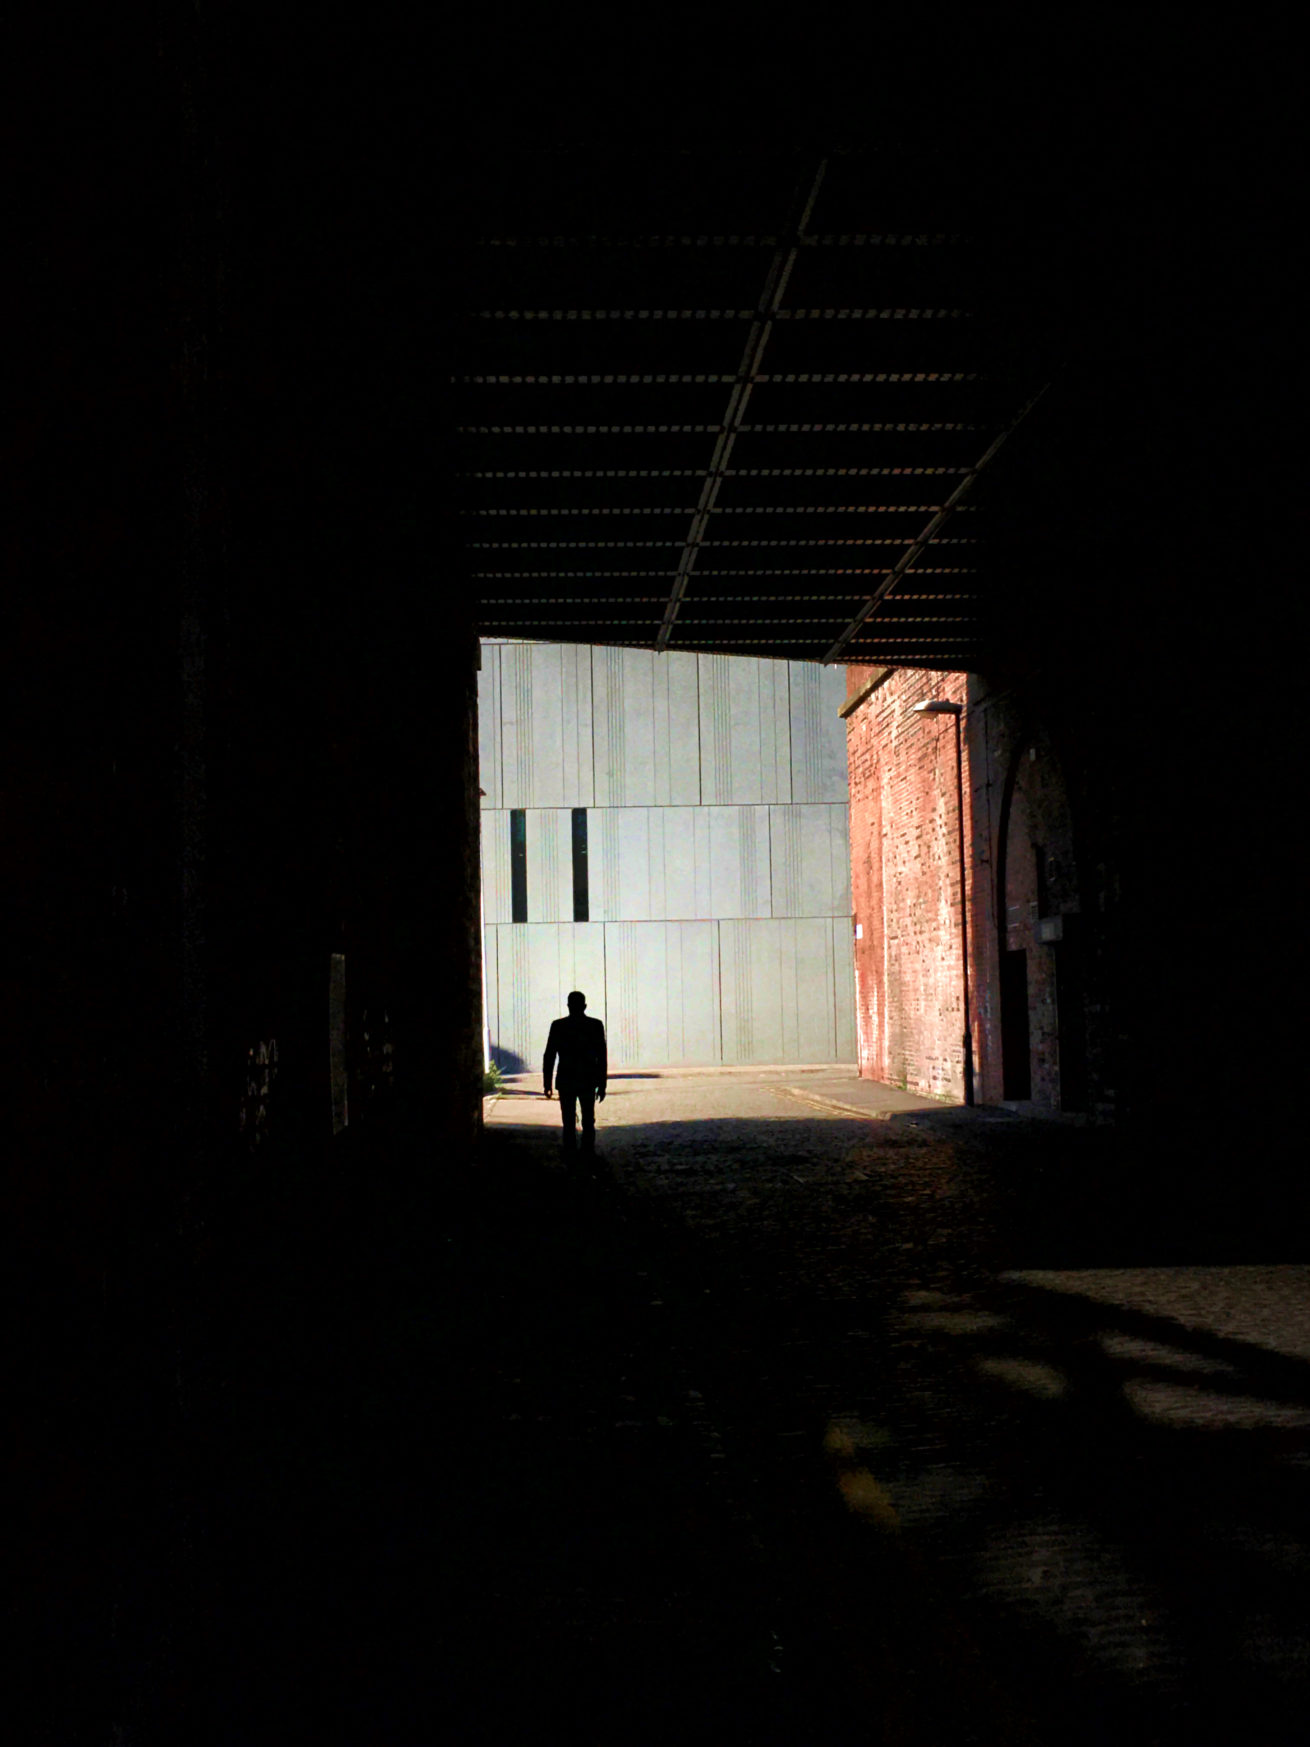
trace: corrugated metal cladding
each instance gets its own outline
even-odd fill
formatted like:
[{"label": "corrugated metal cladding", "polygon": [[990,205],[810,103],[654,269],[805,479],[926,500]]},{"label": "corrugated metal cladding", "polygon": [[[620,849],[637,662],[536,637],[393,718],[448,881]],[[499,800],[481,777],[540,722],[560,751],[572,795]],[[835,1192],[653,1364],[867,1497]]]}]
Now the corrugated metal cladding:
[{"label": "corrugated metal cladding", "polygon": [[[569,990],[582,988],[592,1013],[606,1021],[612,1061],[633,1065],[854,1060],[856,1054],[845,731],[837,712],[845,696],[844,669],[807,663],[623,648],[489,642],[483,645],[480,690],[482,841],[488,1016],[493,1051],[502,1065],[535,1067]],[[510,818],[519,809],[526,815],[527,921],[511,921]],[[575,921],[572,810],[587,808],[588,921]]]}]

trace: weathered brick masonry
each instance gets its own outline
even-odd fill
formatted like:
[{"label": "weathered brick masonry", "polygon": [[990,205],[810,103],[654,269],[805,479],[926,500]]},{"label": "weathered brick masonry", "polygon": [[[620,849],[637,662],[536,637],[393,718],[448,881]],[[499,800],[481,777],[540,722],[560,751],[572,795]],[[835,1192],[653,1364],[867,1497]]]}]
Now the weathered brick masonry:
[{"label": "weathered brick masonry", "polygon": [[964,835],[969,931],[969,998],[976,1100],[1111,1118],[1117,1103],[1109,1014],[1107,928],[1117,904],[1116,855],[1105,837],[1104,805],[1082,790],[1081,763],[1059,731],[1059,705],[1030,689],[997,687],[976,675],[853,667],[848,669],[848,737],[859,1064],[862,1075],[956,1101],[964,1098],[964,1022],[955,728],[951,716],[914,713],[924,699],[961,703]]},{"label": "weathered brick masonry", "polygon": [[[959,1099],[963,1096],[963,987],[960,932],[955,731],[951,717],[914,715],[913,706],[926,698],[965,702],[965,676],[904,670],[892,672],[848,718],[858,1043],[861,1074],[919,1092]],[[848,695],[856,693],[877,670],[849,668]]]}]

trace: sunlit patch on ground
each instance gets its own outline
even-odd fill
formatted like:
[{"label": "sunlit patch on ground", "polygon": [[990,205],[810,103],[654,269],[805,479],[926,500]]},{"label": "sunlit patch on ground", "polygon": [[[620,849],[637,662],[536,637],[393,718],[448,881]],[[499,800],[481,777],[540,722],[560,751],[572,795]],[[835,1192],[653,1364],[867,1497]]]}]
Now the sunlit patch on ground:
[{"label": "sunlit patch on ground", "polygon": [[[1061,1199],[1091,1157],[1087,1135],[949,1121],[941,1110],[875,1107],[881,1091],[829,1075],[802,1101],[750,1076],[667,1076],[603,1109],[601,1145],[610,1173],[604,1206],[667,1234],[708,1317],[682,1326],[673,1294],[640,1275],[634,1297],[666,1352],[670,1336],[724,1347],[707,1383],[697,1446],[767,1546],[775,1530],[797,1568],[816,1569],[828,1555],[872,1598],[857,1634],[861,1657],[885,1630],[912,1663],[948,1611],[956,1615],[954,1645],[973,1636],[1000,1682],[1040,1720],[1032,1739],[1076,1747],[1188,1747],[1243,1738],[1243,1719],[1269,1720],[1271,1697],[1307,1680],[1305,1583],[1310,1551],[1288,1528],[1305,1517],[1310,1388],[1304,1379],[1310,1270],[1163,1266],[1087,1267],[1053,1260],[1087,1251],[1047,1246],[1047,1232],[1079,1230],[1106,1200],[1103,1178],[1070,1209]],[[674,1434],[654,1410],[643,1434],[621,1394],[604,1434],[653,1458]],[[815,1608],[776,1636],[793,1668]],[[1016,1235],[1025,1256],[1053,1257],[1042,1269],[1010,1272]],[[969,1725],[925,1731],[924,1741],[970,1740]],[[607,1227],[595,1221],[595,1265],[606,1266]],[[1010,1722],[978,1737],[1018,1745]],[[1300,1735],[1251,1735],[1287,1747]]]},{"label": "sunlit patch on ground", "polygon": [[1021,1270],[1003,1277],[1048,1291],[1079,1296],[1144,1315],[1164,1317],[1211,1336],[1247,1342],[1292,1357],[1310,1360],[1310,1266],[1302,1264],[1134,1268],[1095,1268],[1071,1270]]},{"label": "sunlit patch on ground", "polygon": [[1098,1336],[1098,1343],[1107,1356],[1136,1363],[1204,1373],[1234,1374],[1236,1368],[1222,1361],[1174,1346],[1108,1330]]},{"label": "sunlit patch on ground", "polygon": [[903,1314],[896,1319],[898,1325],[924,1332],[948,1334],[978,1334],[1011,1327],[1011,1319],[1003,1314],[979,1310],[963,1310],[923,1310]]},{"label": "sunlit patch on ground", "polygon": [[1047,1364],[1027,1358],[984,1356],[974,1360],[976,1369],[983,1374],[1029,1394],[1048,1400],[1056,1400],[1065,1396],[1069,1389],[1068,1381],[1062,1372]]},{"label": "sunlit patch on ground", "polygon": [[1124,1385],[1124,1395],[1135,1410],[1148,1418],[1167,1424],[1205,1429],[1277,1427],[1290,1428],[1310,1428],[1310,1408],[1291,1406],[1275,1401],[1221,1393],[1195,1386],[1149,1379],[1130,1379]]}]

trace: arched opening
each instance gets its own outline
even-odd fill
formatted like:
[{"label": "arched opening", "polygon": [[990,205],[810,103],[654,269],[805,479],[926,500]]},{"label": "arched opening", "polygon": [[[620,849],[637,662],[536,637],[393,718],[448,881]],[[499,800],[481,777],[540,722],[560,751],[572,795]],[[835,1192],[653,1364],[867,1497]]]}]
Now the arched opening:
[{"label": "arched opening", "polygon": [[1055,746],[1044,727],[1030,723],[1017,741],[1003,796],[997,876],[1003,1099],[1052,1111],[1083,1112],[1088,1106],[1086,1014],[1081,913],[1072,821],[1063,773]]}]

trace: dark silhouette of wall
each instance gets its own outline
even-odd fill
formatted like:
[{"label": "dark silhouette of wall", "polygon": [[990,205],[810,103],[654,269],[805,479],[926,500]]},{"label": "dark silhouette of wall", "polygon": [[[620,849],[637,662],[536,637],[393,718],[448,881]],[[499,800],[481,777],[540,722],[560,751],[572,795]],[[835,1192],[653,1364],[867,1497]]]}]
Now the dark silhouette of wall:
[{"label": "dark silhouette of wall", "polygon": [[[194,1559],[206,1536],[188,1420],[208,1343],[236,1325],[262,1326],[300,1305],[308,1327],[342,1283],[385,1268],[394,1232],[436,1180],[447,1185],[469,1166],[482,1111],[476,860],[476,639],[471,603],[452,586],[438,351],[414,261],[429,251],[406,184],[388,181],[373,131],[392,94],[335,115],[342,66],[314,66],[315,45],[250,38],[196,9],[121,30],[111,57],[100,43],[64,44],[41,65],[17,115],[25,173],[10,331],[22,336],[7,477],[3,757],[6,1208],[23,1333],[16,1451],[23,1502],[24,1660],[51,1740],[102,1738],[112,1719],[135,1719],[151,1739],[196,1738],[182,1717]],[[328,1043],[332,955],[345,956],[350,1124],[334,1136]],[[214,1274],[215,1243],[249,1257],[238,1278]]]},{"label": "dark silhouette of wall", "polygon": [[[185,10],[108,18],[105,33],[47,43],[3,118],[18,183],[6,292],[13,363],[3,536],[4,1109],[24,1388],[14,1452],[27,1531],[19,1660],[42,1689],[48,1740],[103,1739],[124,1718],[146,1739],[196,1739],[168,1710],[184,1706],[190,1550],[203,1540],[187,1418],[207,1328],[198,1301],[260,1333],[387,1264],[389,1237],[422,1182],[448,1184],[466,1161],[479,1116],[472,603],[455,580],[445,405],[443,221],[461,203],[476,211],[476,170],[497,118],[459,138],[494,75],[412,46],[351,14]],[[1097,101],[1079,159],[1098,186],[1074,185],[1026,118],[1011,157],[996,153],[992,88],[980,150],[951,151],[940,84],[909,79],[913,150],[938,131],[941,186],[1005,192],[977,203],[1022,315],[1055,306],[1075,363],[990,478],[1000,605],[991,686],[1018,688],[1058,745],[1074,822],[1099,848],[1077,853],[1081,878],[1106,865],[1120,894],[1107,1012],[1116,1108],[1146,1136],[1142,1178],[1222,1219],[1257,1197],[1267,1229],[1303,1212],[1294,1162],[1266,1108],[1298,1070],[1300,984],[1287,970],[1302,940],[1296,824],[1298,713],[1281,675],[1298,555],[1291,536],[1290,231],[1278,210],[1278,162],[1236,156],[1226,103],[1161,122],[1149,158],[1135,159],[1156,106]],[[333,1140],[327,985],[332,954],[346,958],[351,1121]],[[522,81],[557,126],[568,105],[535,66]],[[937,222],[905,186],[896,209],[907,226]],[[668,87],[648,109],[653,140],[668,137]],[[239,1264],[219,1279],[211,1261],[217,1230]],[[722,70],[707,60],[713,113],[722,117]],[[441,138],[430,119],[465,86]],[[613,81],[612,114],[632,110],[631,89]],[[1248,1133],[1260,1097],[1258,1170]],[[1053,254],[1051,213],[1068,215]]]}]

